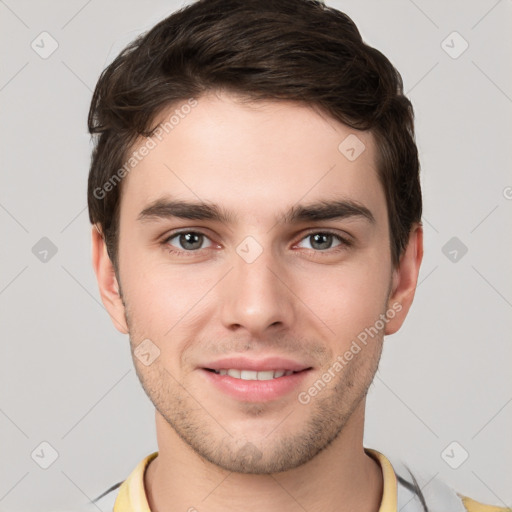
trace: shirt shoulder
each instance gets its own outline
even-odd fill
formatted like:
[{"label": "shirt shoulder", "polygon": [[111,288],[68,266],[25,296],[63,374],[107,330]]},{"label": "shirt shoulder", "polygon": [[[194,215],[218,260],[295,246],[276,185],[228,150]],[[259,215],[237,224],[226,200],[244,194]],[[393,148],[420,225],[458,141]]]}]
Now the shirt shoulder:
[{"label": "shirt shoulder", "polygon": [[120,512],[150,512],[145,493],[144,484],[144,473],[149,463],[158,455],[158,450],[144,457],[131,472],[127,478],[113,485],[96,498],[87,504],[87,508],[79,512],[111,512],[115,511]]},{"label": "shirt shoulder", "polygon": [[464,505],[465,509],[469,512],[512,512],[512,508],[508,507],[502,507],[491,505],[484,504],[468,497],[460,494],[459,495]]},{"label": "shirt shoulder", "polygon": [[512,512],[511,508],[485,504],[475,500],[458,492],[445,482],[429,472],[417,467],[412,470],[402,460],[391,457],[397,480],[398,505],[397,510],[401,512],[425,512],[425,510],[436,512],[440,511],[447,512]]},{"label": "shirt shoulder", "polygon": [[112,512],[113,510],[115,501],[120,487],[124,481],[121,481],[111,487],[105,491],[99,496],[87,504],[88,508],[83,511],[84,512],[94,511],[98,512],[98,509],[104,512]]}]

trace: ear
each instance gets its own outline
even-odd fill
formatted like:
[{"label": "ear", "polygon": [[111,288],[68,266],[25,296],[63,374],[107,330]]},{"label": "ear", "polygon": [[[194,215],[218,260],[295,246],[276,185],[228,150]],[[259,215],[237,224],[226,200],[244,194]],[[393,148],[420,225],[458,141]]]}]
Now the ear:
[{"label": "ear", "polygon": [[125,313],[125,308],[119,292],[119,287],[115,273],[114,268],[107,251],[105,242],[103,237],[95,225],[92,226],[92,263],[96,276],[102,301],[109,314],[114,325],[122,334],[128,334],[128,330]]},{"label": "ear", "polygon": [[[423,230],[421,224],[415,224],[411,230],[407,247],[401,257],[398,267],[393,270],[392,285],[389,299],[388,300],[388,320],[385,330],[385,335],[393,334],[398,331],[404,322],[414,297],[419,271],[423,256]],[[392,311],[395,316],[390,316]]]}]

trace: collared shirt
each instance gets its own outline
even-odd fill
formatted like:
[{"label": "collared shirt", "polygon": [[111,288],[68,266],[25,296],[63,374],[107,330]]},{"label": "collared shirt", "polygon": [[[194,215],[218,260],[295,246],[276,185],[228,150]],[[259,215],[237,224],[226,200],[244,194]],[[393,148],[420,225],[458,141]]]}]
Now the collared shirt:
[{"label": "collared shirt", "polygon": [[[365,453],[378,462],[381,468],[383,477],[383,494],[378,512],[424,512],[425,508],[415,489],[412,475],[405,472],[397,473],[388,458],[376,449],[364,448]],[[83,511],[98,510],[120,512],[151,512],[148,502],[144,482],[144,473],[150,462],[159,455],[157,451],[143,458],[130,474],[127,479],[115,486],[95,500]],[[444,483],[434,478],[424,481],[417,477],[416,482],[421,491],[428,512],[504,512],[512,510],[496,506],[486,505],[459,494]]]}]

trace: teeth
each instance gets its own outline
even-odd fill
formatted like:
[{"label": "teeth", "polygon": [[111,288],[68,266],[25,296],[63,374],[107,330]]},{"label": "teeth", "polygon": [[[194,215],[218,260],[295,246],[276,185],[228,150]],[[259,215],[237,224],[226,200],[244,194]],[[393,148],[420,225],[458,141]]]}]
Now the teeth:
[{"label": "teeth", "polygon": [[258,380],[262,381],[267,380],[271,380],[275,378],[279,378],[285,376],[291,375],[295,372],[291,370],[279,370],[257,371],[249,370],[227,369],[221,369],[219,370],[215,370],[215,373],[222,375],[227,375],[231,377],[243,380]]}]

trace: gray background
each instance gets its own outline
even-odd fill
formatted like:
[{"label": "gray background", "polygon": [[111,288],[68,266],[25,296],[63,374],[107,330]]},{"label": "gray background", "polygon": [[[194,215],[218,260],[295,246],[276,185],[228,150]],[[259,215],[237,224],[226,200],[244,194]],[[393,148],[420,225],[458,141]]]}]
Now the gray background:
[{"label": "gray background", "polygon": [[[101,71],[130,40],[181,5],[170,1],[55,1],[0,0],[0,29],[2,60],[0,83],[2,185],[0,189],[1,255],[0,300],[2,328],[0,367],[0,511],[47,511],[86,501],[126,477],[142,458],[156,449],[153,409],[135,376],[127,338],[116,332],[100,300],[90,258],[90,233],[86,205],[86,185],[91,145],[85,123],[92,90]],[[460,492],[487,503],[512,506],[512,439],[511,330],[512,326],[512,182],[511,165],[512,105],[512,1],[506,0],[450,1],[402,0],[384,1],[327,1],[352,16],[366,41],[387,55],[403,76],[406,91],[415,106],[424,198],[425,253],[415,302],[402,330],[385,341],[383,358],[368,399],[365,445],[380,450],[393,461],[404,461],[425,476],[424,485],[433,477],[444,480]],[[54,39],[59,47],[45,59],[40,54],[50,50]],[[51,464],[53,449],[59,456],[46,470],[39,466]]]}]

